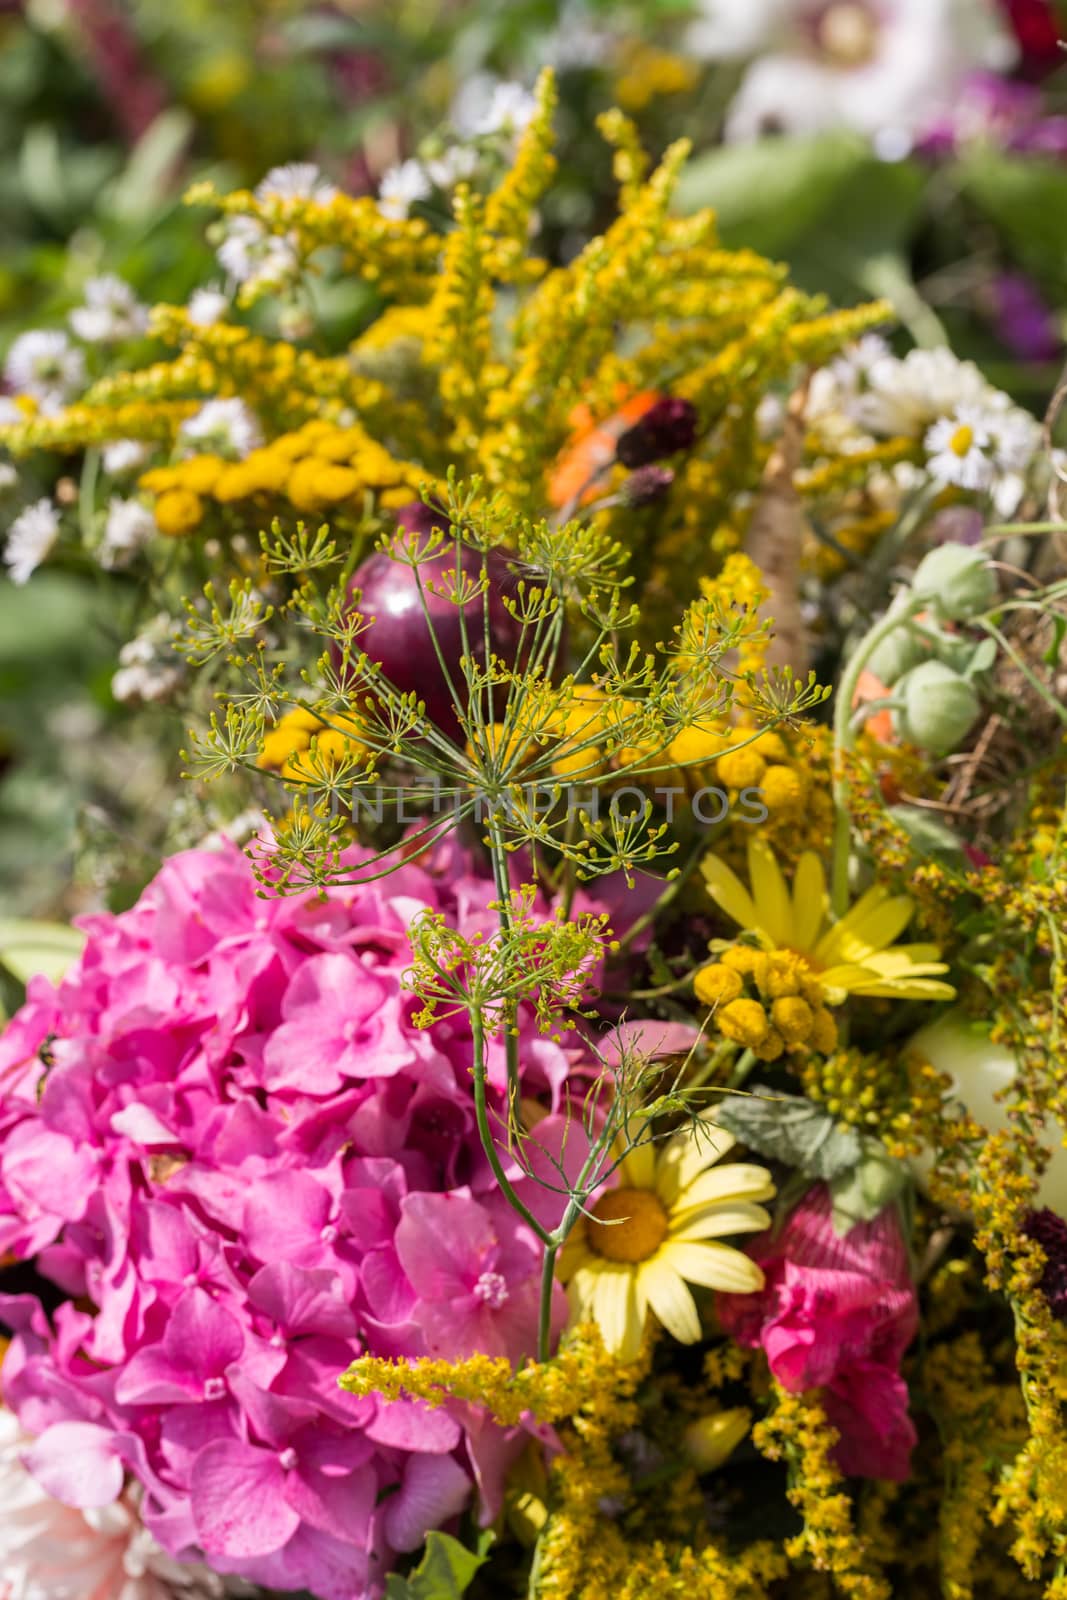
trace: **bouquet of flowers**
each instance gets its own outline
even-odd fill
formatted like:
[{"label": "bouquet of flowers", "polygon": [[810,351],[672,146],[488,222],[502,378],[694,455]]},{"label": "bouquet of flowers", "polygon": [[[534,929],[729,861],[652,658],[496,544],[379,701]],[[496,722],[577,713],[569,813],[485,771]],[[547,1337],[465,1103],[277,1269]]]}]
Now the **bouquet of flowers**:
[{"label": "bouquet of flowers", "polygon": [[[80,952],[58,981],[35,976],[0,1041],[0,1247],[5,1265],[0,1581],[13,1593],[133,1599],[280,1592],[333,1600],[475,1597],[1046,1595],[1067,1594],[1067,1175],[1062,1010],[1065,899],[1062,464],[1052,433],[948,348],[895,350],[885,302],[835,312],[754,251],[722,246],[712,213],[672,210],[686,145],[652,165],[625,114],[601,118],[618,188],[618,217],[564,266],[537,256],[538,213],[554,173],[550,74],[533,97],[440,169],[449,223],[341,191],[308,164],[271,170],[253,192],[196,187],[223,274],[181,304],[144,308],[119,280],[96,284],[68,332],[27,332],[10,351],[1,435],[18,497],[4,558],[17,583],[64,550],[119,574],[140,617],[114,686],[124,700],[183,705],[187,773],[216,791],[209,838],[172,855],[131,908],[82,918]],[[356,335],[319,314],[336,280],[364,286]],[[56,461],[74,491],[30,499],[18,473]]]}]

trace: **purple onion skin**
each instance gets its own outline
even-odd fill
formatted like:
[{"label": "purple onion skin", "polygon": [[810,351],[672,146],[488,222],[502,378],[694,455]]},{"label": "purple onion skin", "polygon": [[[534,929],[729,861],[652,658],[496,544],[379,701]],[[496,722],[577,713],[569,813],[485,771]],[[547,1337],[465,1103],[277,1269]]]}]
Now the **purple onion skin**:
[{"label": "purple onion skin", "polygon": [[[414,570],[384,553],[373,554],[353,573],[349,589],[352,605],[370,623],[357,641],[368,657],[380,663],[389,682],[402,693],[414,693],[425,702],[427,716],[441,730],[454,735],[459,726],[446,676],[436,655],[425,611],[431,616],[437,644],[457,692],[463,695],[466,681],[459,664],[464,652],[459,607],[445,596],[429,593],[429,584],[445,587],[444,573],[456,570],[457,546],[449,539],[440,553],[420,563],[417,573],[424,592],[421,598]],[[485,561],[489,576],[488,606],[490,650],[510,665],[516,665],[523,630],[504,606],[503,597],[516,595],[518,578],[505,552],[491,549],[485,556],[471,546],[459,546],[460,570],[477,580]],[[470,655],[482,666],[486,658],[483,599],[479,594],[463,607]],[[416,518],[399,512],[400,525],[417,532]]]}]

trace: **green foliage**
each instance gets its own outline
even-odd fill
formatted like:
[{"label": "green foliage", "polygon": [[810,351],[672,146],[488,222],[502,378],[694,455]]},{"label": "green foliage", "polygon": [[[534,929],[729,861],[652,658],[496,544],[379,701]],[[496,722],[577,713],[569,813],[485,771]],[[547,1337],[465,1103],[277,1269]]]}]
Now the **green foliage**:
[{"label": "green foliage", "polygon": [[447,1534],[434,1530],[428,1534],[424,1555],[418,1566],[405,1576],[393,1572],[387,1576],[386,1600],[460,1600],[467,1592],[476,1574],[486,1561],[493,1537],[491,1533],[481,1536],[477,1551],[472,1551]]}]

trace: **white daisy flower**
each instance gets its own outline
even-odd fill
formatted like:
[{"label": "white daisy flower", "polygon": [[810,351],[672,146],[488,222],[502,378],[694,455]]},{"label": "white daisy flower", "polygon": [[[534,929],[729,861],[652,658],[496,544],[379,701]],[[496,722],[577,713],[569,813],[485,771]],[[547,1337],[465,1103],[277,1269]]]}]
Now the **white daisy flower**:
[{"label": "white daisy flower", "polygon": [[913,349],[901,360],[890,354],[875,360],[866,371],[863,390],[853,401],[846,401],[846,407],[855,422],[877,436],[921,438],[935,420],[953,415],[959,406],[987,406],[991,391],[981,371],[971,362],[962,361],[944,347],[935,349]]},{"label": "white daisy flower", "polygon": [[149,447],[142,442],[128,439],[120,439],[104,447],[102,454],[102,462],[105,472],[112,476],[122,476],[135,470],[143,464],[149,455]]},{"label": "white daisy flower", "polygon": [[229,298],[219,287],[210,286],[195,290],[189,300],[186,310],[188,321],[196,326],[206,327],[216,325],[225,315],[229,305]]},{"label": "white daisy flower", "polygon": [[9,570],[11,581],[17,585],[24,585],[54,547],[59,533],[59,514],[50,499],[42,498],[22,511],[11,524],[4,550],[3,559]]},{"label": "white daisy flower", "polygon": [[155,703],[168,699],[178,687],[183,677],[183,662],[174,650],[171,641],[174,625],[173,618],[161,612],[143,631],[125,644],[119,652],[119,667],[112,679],[112,694],[119,702],[128,704]]},{"label": "white daisy flower", "polygon": [[242,459],[263,442],[258,421],[242,400],[235,398],[209,400],[191,417],[181,424],[178,437],[187,446],[194,446],[187,453],[210,453]]},{"label": "white daisy flower", "polygon": [[110,570],[122,567],[143,547],[156,531],[155,519],[150,511],[137,500],[112,497],[109,501],[103,539],[97,550],[97,558],[103,568]]},{"label": "white daisy flower", "polygon": [[450,117],[453,126],[463,138],[477,138],[503,133],[515,135],[523,131],[536,112],[536,97],[519,83],[502,81],[488,73],[477,73],[467,78],[453,101]]},{"label": "white daisy flower", "polygon": [[35,398],[44,412],[57,410],[75,393],[85,386],[86,376],[84,358],[80,350],[72,346],[66,333],[60,330],[31,330],[19,336],[9,350],[4,368],[4,377],[9,387],[19,393]]},{"label": "white daisy flower", "polygon": [[804,134],[846,125],[876,139],[884,157],[898,159],[909,151],[914,138],[952,106],[965,79],[978,68],[1002,72],[1013,63],[1018,49],[991,0],[824,0],[700,0],[701,17],[689,29],[688,42],[693,53],[711,59],[754,58],[728,113],[727,137],[741,142],[769,132]]},{"label": "white daisy flower", "polygon": [[70,313],[69,320],[74,333],[87,343],[102,344],[116,342],[142,335],[148,326],[148,310],[138,300],[131,287],[116,275],[107,274],[89,279],[85,286],[85,304]]},{"label": "white daisy flower", "polygon": [[308,162],[294,162],[272,168],[255,188],[256,199],[265,200],[307,199],[325,205],[338,194],[338,187],[324,177],[316,164]]},{"label": "white daisy flower", "polygon": [[382,176],[379,188],[379,212],[389,220],[401,220],[407,217],[412,203],[428,198],[432,192],[432,185],[426,169],[420,161],[409,159],[389,168]]},{"label": "white daisy flower", "polygon": [[944,486],[952,485],[971,491],[982,491],[991,487],[994,479],[994,464],[991,457],[992,436],[988,424],[988,414],[977,406],[960,406],[953,414],[934,423],[925,436],[924,445],[928,455],[927,468],[934,481]]}]

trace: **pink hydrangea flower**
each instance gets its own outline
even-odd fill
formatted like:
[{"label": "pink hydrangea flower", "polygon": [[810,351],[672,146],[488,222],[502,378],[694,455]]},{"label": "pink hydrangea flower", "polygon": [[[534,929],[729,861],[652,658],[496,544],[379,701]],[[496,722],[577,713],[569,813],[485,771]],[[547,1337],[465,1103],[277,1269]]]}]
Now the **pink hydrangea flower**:
[{"label": "pink hydrangea flower", "polygon": [[[39,979],[0,1041],[0,1251],[30,1259],[66,1296],[50,1321],[32,1296],[0,1296],[0,1316],[15,1333],[3,1365],[4,1397],[46,1462],[64,1461],[63,1496],[88,1513],[92,1494],[136,1484],[145,1528],[169,1555],[280,1590],[308,1590],[322,1600],[357,1600],[380,1594],[392,1559],[476,1500],[491,1518],[521,1436],[490,1435],[469,1410],[349,1396],[336,1381],[356,1355],[489,1352],[517,1361],[535,1350],[538,1252],[533,1238],[501,1205],[477,1139],[470,1086],[471,1035],[462,1016],[419,1031],[411,1021],[419,1002],[402,990],[411,920],[425,909],[441,911],[467,934],[486,922],[492,884],[451,860],[447,880],[412,862],[378,883],[289,899],[260,899],[245,857],[230,845],[173,857],[130,912],[85,918],[86,951],[58,989]],[[519,1013],[524,1091],[552,1113],[576,1060]],[[498,1040],[489,1063],[499,1113],[505,1068]]]},{"label": "pink hydrangea flower", "polygon": [[829,1420],[839,1432],[838,1463],[845,1474],[901,1481],[906,1478],[916,1434],[908,1414],[908,1393],[899,1364],[918,1327],[917,1299],[896,1207],[888,1207],[873,1221],[854,1225],[843,1238],[835,1232],[831,1221],[832,1203],[826,1185],[816,1185],[803,1199],[780,1230],[759,1236],[747,1250],[765,1271],[765,1287],[756,1294],[719,1296],[718,1312],[725,1331],[744,1345],[764,1348],[773,1375],[789,1393],[820,1388]]}]

